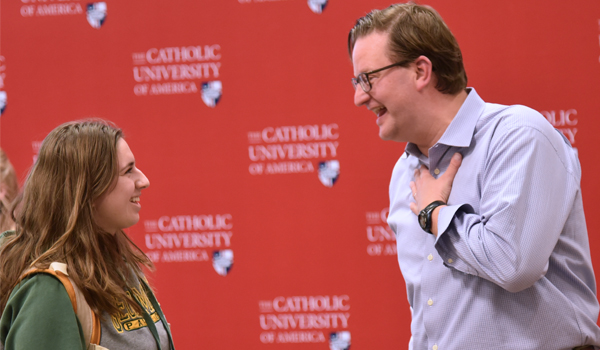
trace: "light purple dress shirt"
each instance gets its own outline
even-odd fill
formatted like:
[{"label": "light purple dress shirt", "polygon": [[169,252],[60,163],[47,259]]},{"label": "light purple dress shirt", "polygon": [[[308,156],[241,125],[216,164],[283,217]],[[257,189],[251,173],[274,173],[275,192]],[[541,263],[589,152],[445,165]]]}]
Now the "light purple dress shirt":
[{"label": "light purple dress shirt", "polygon": [[[576,152],[567,141],[540,113],[523,106],[508,106],[486,103],[479,97],[474,89],[469,89],[468,97],[440,140],[429,151],[429,158],[425,157],[414,144],[409,143],[404,154],[395,165],[390,183],[390,210],[388,221],[397,238],[398,261],[406,284],[408,299],[412,312],[410,349],[448,350],[452,349],[561,350],[583,345],[600,345],[600,330],[597,324],[599,310],[580,187],[581,170]],[[455,152],[463,154],[463,161],[454,180],[447,207],[441,208],[438,220],[438,238],[423,231],[409,205],[413,200],[409,184],[417,167],[424,163],[435,178],[443,174]]]}]

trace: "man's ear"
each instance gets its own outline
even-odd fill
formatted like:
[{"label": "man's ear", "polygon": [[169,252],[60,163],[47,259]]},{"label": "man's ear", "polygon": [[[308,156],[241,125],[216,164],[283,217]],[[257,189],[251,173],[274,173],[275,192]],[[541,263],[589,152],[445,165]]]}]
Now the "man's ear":
[{"label": "man's ear", "polygon": [[426,56],[420,56],[414,61],[415,65],[416,75],[416,81],[415,79],[417,91],[422,91],[423,89],[434,81],[433,73],[432,72],[433,68],[432,63]]}]

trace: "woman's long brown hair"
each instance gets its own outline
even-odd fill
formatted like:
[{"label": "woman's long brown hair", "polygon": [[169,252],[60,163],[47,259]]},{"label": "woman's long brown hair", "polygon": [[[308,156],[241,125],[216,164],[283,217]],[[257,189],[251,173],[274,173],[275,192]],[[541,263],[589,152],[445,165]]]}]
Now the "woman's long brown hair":
[{"label": "woman's long brown hair", "polygon": [[153,268],[152,262],[122,231],[112,234],[103,231],[94,221],[94,201],[111,188],[118,175],[117,142],[122,136],[122,130],[104,121],[93,120],[66,123],[53,130],[43,141],[37,160],[29,174],[15,205],[14,213],[16,220],[16,236],[0,248],[0,311],[4,311],[10,294],[23,272],[30,268],[47,268],[54,261],[67,263],[69,276],[81,290],[91,308],[100,316],[104,310],[112,315],[120,313],[115,300],[125,301],[138,312],[142,309],[126,292],[127,282],[133,274],[142,279],[142,266]]}]

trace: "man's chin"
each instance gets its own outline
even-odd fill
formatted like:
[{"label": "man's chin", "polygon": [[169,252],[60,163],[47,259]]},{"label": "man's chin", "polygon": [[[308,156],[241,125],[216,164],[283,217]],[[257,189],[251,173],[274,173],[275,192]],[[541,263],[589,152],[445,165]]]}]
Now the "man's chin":
[{"label": "man's chin", "polygon": [[406,141],[401,139],[397,134],[392,134],[384,132],[386,131],[380,130],[379,135],[380,139],[384,141],[407,142]]},{"label": "man's chin", "polygon": [[385,133],[386,132],[380,129],[379,136],[382,140],[387,141],[391,140],[392,139],[389,134]]}]

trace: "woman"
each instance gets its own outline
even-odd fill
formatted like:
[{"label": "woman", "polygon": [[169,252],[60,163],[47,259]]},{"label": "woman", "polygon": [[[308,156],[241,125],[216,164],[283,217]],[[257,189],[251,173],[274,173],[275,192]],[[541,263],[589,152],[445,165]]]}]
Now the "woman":
[{"label": "woman", "polygon": [[134,157],[119,128],[104,121],[79,121],[64,124],[53,130],[43,141],[37,160],[23,187],[23,192],[15,203],[16,233],[0,250],[0,340],[6,349],[86,349],[87,345],[83,336],[81,322],[77,317],[65,288],[57,278],[43,273],[29,275],[20,281],[22,274],[31,268],[46,269],[54,262],[66,263],[69,277],[80,290],[91,308],[101,321],[100,346],[111,350],[126,349],[173,349],[169,327],[143,275],[142,267],[153,268],[151,261],[126,235],[123,230],[139,221],[140,195],[150,182],[136,166]]},{"label": "woman", "polygon": [[7,230],[11,230],[15,227],[9,211],[12,200],[16,197],[18,190],[18,186],[17,177],[14,169],[8,158],[2,149],[0,147],[0,232],[3,232]]}]

